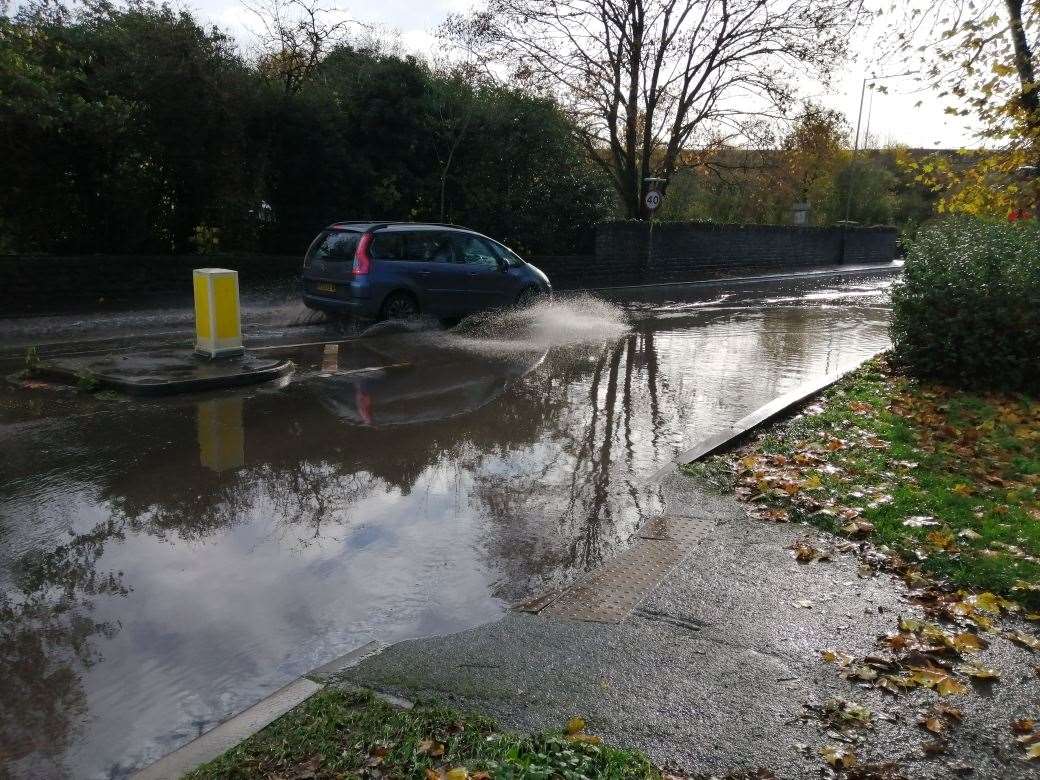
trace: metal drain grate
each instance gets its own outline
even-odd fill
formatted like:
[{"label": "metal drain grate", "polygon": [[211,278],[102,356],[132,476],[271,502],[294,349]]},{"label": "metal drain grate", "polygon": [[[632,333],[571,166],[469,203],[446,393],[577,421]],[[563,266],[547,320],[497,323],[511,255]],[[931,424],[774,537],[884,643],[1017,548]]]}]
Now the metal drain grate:
[{"label": "metal drain grate", "polygon": [[709,520],[672,516],[663,516],[652,519],[637,532],[634,546],[592,573],[587,578],[568,589],[542,609],[539,613],[559,618],[593,622],[620,623],[637,607],[682,559],[696,540],[710,533],[715,525]]}]

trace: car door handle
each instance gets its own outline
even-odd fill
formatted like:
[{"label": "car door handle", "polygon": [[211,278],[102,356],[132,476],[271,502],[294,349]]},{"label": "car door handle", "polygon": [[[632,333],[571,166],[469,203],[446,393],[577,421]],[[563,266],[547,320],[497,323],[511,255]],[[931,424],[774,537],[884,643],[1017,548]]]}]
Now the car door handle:
[{"label": "car door handle", "polygon": [[427,270],[428,271],[420,271],[419,270],[418,275],[422,277],[430,277],[432,272]]}]

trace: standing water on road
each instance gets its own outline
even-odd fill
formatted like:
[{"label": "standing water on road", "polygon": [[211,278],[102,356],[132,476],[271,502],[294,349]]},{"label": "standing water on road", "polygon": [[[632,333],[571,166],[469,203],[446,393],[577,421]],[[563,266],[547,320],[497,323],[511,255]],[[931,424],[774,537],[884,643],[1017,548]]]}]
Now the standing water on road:
[{"label": "standing water on road", "polygon": [[10,385],[0,392],[0,712],[0,756],[13,777],[124,777],[313,668],[363,644],[457,631],[495,619],[511,603],[573,578],[619,551],[640,522],[661,510],[661,497],[647,477],[689,445],[811,377],[849,366],[887,345],[887,280],[822,287],[818,283],[701,292],[617,302],[578,299],[469,322],[449,331],[381,328],[363,339],[330,341],[333,325],[307,326],[297,344],[270,350],[296,361],[297,374],[287,386],[145,402]]}]

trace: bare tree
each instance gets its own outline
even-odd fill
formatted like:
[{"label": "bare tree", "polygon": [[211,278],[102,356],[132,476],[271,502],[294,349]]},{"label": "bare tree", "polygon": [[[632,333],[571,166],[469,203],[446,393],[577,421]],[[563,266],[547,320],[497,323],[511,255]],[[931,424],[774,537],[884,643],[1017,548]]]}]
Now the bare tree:
[{"label": "bare tree", "polygon": [[845,54],[849,34],[858,21],[863,0],[490,0],[487,10],[448,19],[442,33],[484,57],[492,67],[505,65],[514,81],[556,97],[572,113],[589,154],[608,173],[630,217],[643,216],[644,178],[653,175],[671,178],[677,169],[697,164],[714,146],[746,140],[750,125],[787,105],[793,95],[792,80],[810,73],[824,78]]},{"label": "bare tree", "polygon": [[286,92],[294,93],[312,76],[327,51],[345,38],[354,21],[343,17],[341,10],[332,5],[324,5],[318,0],[259,0],[255,3],[243,2],[244,7],[256,16],[262,28],[257,32],[261,50],[259,65],[262,72],[282,83]]}]

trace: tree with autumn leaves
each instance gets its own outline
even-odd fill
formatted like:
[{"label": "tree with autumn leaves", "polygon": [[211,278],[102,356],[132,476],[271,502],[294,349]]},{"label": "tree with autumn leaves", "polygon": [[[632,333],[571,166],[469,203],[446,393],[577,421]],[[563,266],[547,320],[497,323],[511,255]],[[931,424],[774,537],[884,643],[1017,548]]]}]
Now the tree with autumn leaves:
[{"label": "tree with autumn leaves", "polygon": [[1040,181],[1031,167],[1040,166],[1040,85],[1037,81],[1036,48],[1040,27],[1040,3],[1021,0],[943,0],[909,3],[902,16],[893,21],[893,37],[903,64],[921,68],[921,79],[947,101],[947,114],[974,118],[980,124],[979,139],[984,152],[963,150],[959,159],[936,154],[924,159],[903,158],[902,163],[922,183],[941,194],[938,211],[1000,217],[1022,208],[1034,211],[1040,199]]}]

